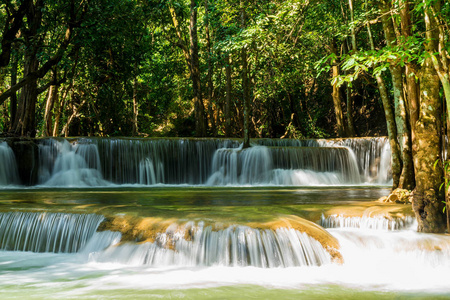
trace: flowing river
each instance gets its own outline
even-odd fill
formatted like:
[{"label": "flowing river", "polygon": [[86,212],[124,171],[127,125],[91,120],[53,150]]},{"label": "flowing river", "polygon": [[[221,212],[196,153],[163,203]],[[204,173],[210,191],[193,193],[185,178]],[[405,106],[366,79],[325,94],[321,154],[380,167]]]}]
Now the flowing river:
[{"label": "flowing river", "polygon": [[0,296],[4,299],[234,299],[396,299],[403,298],[426,299],[450,299],[450,236],[418,233],[410,205],[375,202],[379,198],[389,194],[389,148],[385,138],[303,141],[256,140],[251,149],[241,149],[238,140],[152,139],[39,139],[34,182],[24,185],[20,173],[20,159],[7,142],[0,142],[0,269]]}]

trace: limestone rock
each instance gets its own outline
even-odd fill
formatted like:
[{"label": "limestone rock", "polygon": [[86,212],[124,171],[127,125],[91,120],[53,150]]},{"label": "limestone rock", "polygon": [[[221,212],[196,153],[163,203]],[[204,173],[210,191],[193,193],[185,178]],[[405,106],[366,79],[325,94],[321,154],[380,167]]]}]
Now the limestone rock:
[{"label": "limestone rock", "polygon": [[383,203],[389,202],[388,201],[388,196],[384,196],[380,198],[379,197],[378,202]]},{"label": "limestone rock", "polygon": [[[156,218],[146,217],[148,218],[123,215],[108,217],[99,227],[98,231],[104,231],[106,230],[122,232],[122,243],[131,242],[138,243],[153,242],[157,241],[157,237],[161,234],[169,232],[173,225],[180,225],[186,222],[181,220]],[[264,223],[253,223],[239,224],[257,229],[264,230],[268,229],[273,230],[280,228],[291,228],[307,234],[319,242],[330,255],[333,262],[343,264],[343,258],[340,252],[340,246],[338,240],[332,236],[329,232],[317,224],[297,216],[284,216],[270,222]],[[192,232],[186,227],[183,234],[186,241],[192,240]],[[227,224],[215,223],[205,225],[212,225],[213,231],[222,229]],[[170,240],[163,244],[167,249],[172,249],[173,244]]]},{"label": "limestone rock", "polygon": [[392,191],[390,195],[379,198],[378,201],[384,203],[396,203],[407,204],[412,203],[412,193],[409,191],[405,189],[394,189],[396,190]]}]

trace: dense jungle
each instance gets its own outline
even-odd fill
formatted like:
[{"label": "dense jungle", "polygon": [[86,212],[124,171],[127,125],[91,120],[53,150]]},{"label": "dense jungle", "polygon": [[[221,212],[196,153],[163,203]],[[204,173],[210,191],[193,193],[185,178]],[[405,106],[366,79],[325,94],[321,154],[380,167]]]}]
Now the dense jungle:
[{"label": "dense jungle", "polygon": [[448,276],[450,269],[450,161],[448,157],[450,118],[450,1],[446,0],[114,0],[0,0],[0,294],[3,299],[150,299],[301,299],[450,299]]}]

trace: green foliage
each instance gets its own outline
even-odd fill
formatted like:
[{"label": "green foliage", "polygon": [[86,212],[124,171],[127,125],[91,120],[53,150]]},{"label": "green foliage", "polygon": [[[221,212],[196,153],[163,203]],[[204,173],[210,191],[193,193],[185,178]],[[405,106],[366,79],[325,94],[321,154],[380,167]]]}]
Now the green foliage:
[{"label": "green foliage", "polygon": [[[347,2],[307,0],[267,1],[208,0],[197,2],[200,70],[202,91],[212,135],[225,133],[226,67],[226,54],[231,58],[232,101],[231,110],[233,135],[240,136],[242,132],[242,63],[240,53],[243,48],[247,50],[252,107],[252,136],[279,137],[286,133],[295,138],[322,137],[333,134],[333,103],[331,99],[331,84],[347,85],[364,91],[364,99],[354,104],[362,108],[364,101],[377,96],[372,90],[358,83],[371,75],[382,74],[392,62],[403,64],[411,60],[419,64],[424,60],[424,36],[419,30],[414,36],[391,47],[385,46],[381,26],[373,25],[377,51],[367,50],[367,38],[364,26],[367,18],[377,16],[378,11],[364,6],[361,2],[355,2],[354,21],[349,21]],[[45,2],[42,10],[43,18],[39,33],[32,42],[36,47],[39,66],[43,65],[56,54],[66,33],[72,5],[76,7],[79,20],[69,45],[62,58],[54,68],[38,81],[39,87],[44,87],[55,77],[62,82],[58,85],[59,103],[55,104],[52,117],[54,124],[61,104],[61,117],[57,131],[59,135],[68,121],[70,134],[83,135],[132,135],[134,113],[133,100],[137,100],[138,114],[138,131],[144,135],[191,135],[194,115],[193,91],[188,62],[182,49],[169,8],[174,8],[181,35],[181,40],[189,50],[190,0],[116,0],[74,1],[50,0]],[[19,61],[18,78],[23,75],[26,45],[20,36],[15,43],[14,53]],[[47,94],[45,90],[38,96],[37,111],[37,123],[43,128]],[[0,28],[5,28],[8,6],[17,8],[20,1],[10,0],[0,5]],[[358,52],[347,51],[351,30],[358,30]],[[10,85],[11,63],[2,74],[7,74],[0,83],[2,92]],[[332,79],[330,75],[331,67],[337,62],[344,73]],[[208,70],[212,75],[212,99],[208,99]],[[5,132],[8,112],[5,106],[0,121]],[[440,13],[448,20],[449,5],[445,2]],[[420,28],[423,24],[415,22],[414,26]],[[421,9],[416,6],[416,13],[420,15]],[[242,13],[247,21],[242,23]],[[209,31],[209,41],[206,33],[206,27]]]}]

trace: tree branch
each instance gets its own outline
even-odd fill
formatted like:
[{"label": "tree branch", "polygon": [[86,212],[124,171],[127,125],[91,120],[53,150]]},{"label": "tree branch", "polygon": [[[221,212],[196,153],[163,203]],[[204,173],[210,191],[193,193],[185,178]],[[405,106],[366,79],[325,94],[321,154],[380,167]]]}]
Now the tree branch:
[{"label": "tree branch", "polygon": [[26,11],[28,7],[32,1],[30,0],[24,0],[16,11],[13,12],[6,22],[2,35],[1,46],[2,51],[0,55],[0,69],[8,65],[9,65],[11,53],[12,43],[13,43],[18,32],[23,23],[23,19],[25,15]]},{"label": "tree branch", "polygon": [[[44,77],[51,68],[56,65],[60,62],[73,37],[74,28],[80,26],[82,20],[76,20],[76,16],[71,12],[66,31],[64,38],[59,48],[53,57],[52,57],[40,68],[36,72],[32,72],[27,75],[16,84],[0,95],[0,105],[2,104],[17,91],[31,81],[39,79]],[[75,8],[72,6],[71,11]],[[84,16],[84,13],[81,15]]]}]

